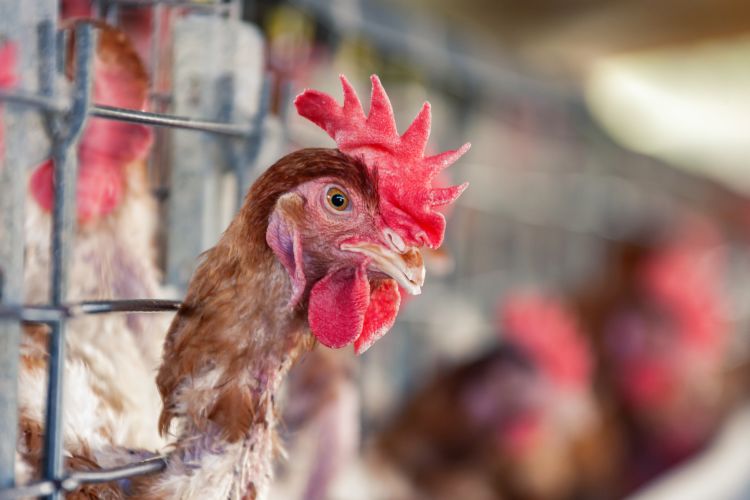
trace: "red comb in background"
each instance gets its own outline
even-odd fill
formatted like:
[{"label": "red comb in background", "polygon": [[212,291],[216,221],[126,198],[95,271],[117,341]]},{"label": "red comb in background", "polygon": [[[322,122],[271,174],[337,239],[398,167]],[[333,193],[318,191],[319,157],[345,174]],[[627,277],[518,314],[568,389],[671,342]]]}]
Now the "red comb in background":
[{"label": "red comb in background", "polygon": [[548,376],[557,384],[575,389],[583,389],[588,386],[592,372],[591,354],[574,316],[563,304],[554,298],[531,294],[523,294],[510,297],[503,301],[498,310],[498,319],[504,338],[519,348],[530,357],[536,367]]},{"label": "red comb in background", "polygon": [[[17,82],[16,68],[17,62],[17,47],[15,43],[7,42],[0,46],[0,88],[9,88],[14,86]],[[0,125],[0,155],[4,155],[4,127]]]},{"label": "red comb in background", "polygon": [[699,221],[689,221],[675,240],[661,248],[647,261],[639,271],[638,279],[648,296],[672,312],[679,326],[676,331],[684,344],[702,353],[703,357],[712,357],[717,360],[723,356],[730,330],[726,326],[724,316],[725,307],[721,281],[725,262],[720,237],[707,227],[702,227]]},{"label": "red comb in background", "polygon": [[445,229],[445,218],[436,208],[452,204],[469,184],[440,188],[432,187],[432,180],[441,171],[452,164],[470,148],[468,143],[457,149],[426,157],[424,155],[430,131],[431,116],[429,103],[425,103],[416,118],[403,135],[398,134],[391,104],[377,76],[371,76],[372,88],[370,112],[366,117],[361,103],[350,83],[341,75],[345,103],[341,106],[330,95],[314,90],[306,90],[296,98],[295,105],[299,114],[321,127],[335,140],[340,151],[363,160],[367,166],[377,171],[383,218],[387,225],[398,232],[409,245],[426,245],[434,249],[441,245]]},{"label": "red comb in background", "polygon": [[[81,138],[78,149],[79,171],[77,194],[78,217],[81,222],[95,217],[107,215],[117,208],[122,199],[125,188],[122,168],[134,162],[145,159],[152,143],[153,133],[148,126],[93,117],[89,120]],[[93,101],[97,104],[141,110],[147,108],[148,76],[142,63],[125,34],[117,29],[96,21],[78,21],[94,23],[98,30],[98,43],[94,61]],[[36,168],[31,178],[30,187],[35,199],[44,210],[51,211],[54,201],[53,174],[53,164],[49,159]],[[66,68],[67,77],[74,78],[72,65]],[[71,43],[74,51],[74,37],[71,37]],[[68,61],[75,60],[70,54]]]}]

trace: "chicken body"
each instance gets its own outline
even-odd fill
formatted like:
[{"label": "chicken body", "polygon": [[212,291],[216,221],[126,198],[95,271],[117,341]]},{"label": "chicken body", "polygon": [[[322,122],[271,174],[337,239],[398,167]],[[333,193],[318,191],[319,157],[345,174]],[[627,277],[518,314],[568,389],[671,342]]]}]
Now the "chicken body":
[{"label": "chicken body", "polygon": [[[159,364],[164,335],[169,319],[168,315],[111,314],[73,318],[66,324],[67,360],[84,364],[91,371],[90,384],[95,393],[102,395],[115,413],[129,416],[123,422],[129,430],[128,446],[154,448],[163,443],[152,423],[160,408],[160,399],[152,381]],[[160,273],[156,265],[153,241],[156,208],[145,182],[142,165],[135,164],[128,168],[126,196],[116,214],[98,222],[92,227],[83,227],[78,231],[70,261],[67,301],[161,298]],[[33,203],[29,203],[27,214],[27,236],[25,273],[26,299],[27,303],[45,303],[49,296],[51,217]],[[43,369],[38,375],[47,378]]]},{"label": "chicken body", "polygon": [[383,460],[404,471],[424,498],[455,498],[459,494],[473,498],[550,499],[571,499],[589,486],[581,472],[588,458],[584,450],[589,435],[600,427],[591,389],[591,358],[584,340],[580,335],[572,316],[556,301],[547,298],[519,296],[504,304],[501,325],[504,342],[500,347],[480,357],[439,374],[412,398],[379,440],[378,446]]},{"label": "chicken body", "polygon": [[616,302],[604,324],[603,353],[613,390],[618,398],[624,419],[622,426],[629,446],[626,459],[629,488],[637,487],[693,455],[708,444],[720,426],[732,404],[732,388],[727,375],[726,357],[731,331],[724,315],[726,304],[722,291],[723,253],[721,241],[706,222],[700,219],[684,223],[670,239],[640,256],[630,285],[633,291]]}]

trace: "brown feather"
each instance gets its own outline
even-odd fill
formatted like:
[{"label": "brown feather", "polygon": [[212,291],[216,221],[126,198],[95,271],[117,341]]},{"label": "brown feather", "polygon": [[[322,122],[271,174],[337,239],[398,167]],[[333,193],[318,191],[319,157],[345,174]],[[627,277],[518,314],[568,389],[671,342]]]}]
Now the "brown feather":
[{"label": "brown feather", "polygon": [[[362,163],[335,150],[325,149],[305,149],[287,155],[267,170],[255,183],[249,192],[242,208],[217,245],[202,255],[202,261],[192,279],[184,304],[171,325],[164,347],[164,360],[156,380],[165,405],[159,420],[159,431],[166,433],[180,403],[180,395],[191,379],[199,377],[212,368],[223,369],[222,390],[212,407],[192,412],[192,419],[206,419],[216,424],[234,441],[246,433],[252,421],[250,416],[263,399],[261,392],[249,391],[242,382],[252,363],[278,363],[285,359],[293,360],[299,352],[314,344],[309,335],[300,335],[306,327],[304,311],[289,312],[284,307],[289,296],[288,278],[268,246],[265,237],[269,217],[279,197],[304,182],[322,177],[336,178],[357,189],[372,203],[377,203],[377,182]],[[193,421],[201,429],[206,422]],[[265,332],[265,337],[259,336],[258,331]]]},{"label": "brown feather", "polygon": [[[244,437],[247,431],[254,422],[255,424],[256,412],[255,402],[251,397],[250,392],[234,384],[225,389],[219,397],[208,415],[208,419],[212,421],[219,426],[222,430],[224,438],[231,442],[235,442]],[[257,414],[261,415],[265,413],[263,409],[257,408]]]}]

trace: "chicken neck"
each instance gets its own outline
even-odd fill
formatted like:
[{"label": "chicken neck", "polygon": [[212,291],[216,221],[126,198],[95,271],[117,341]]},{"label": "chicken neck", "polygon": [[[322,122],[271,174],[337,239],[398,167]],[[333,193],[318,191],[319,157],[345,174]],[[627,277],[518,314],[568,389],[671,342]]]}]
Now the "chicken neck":
[{"label": "chicken neck", "polygon": [[[159,423],[160,430],[175,437],[167,471],[147,481],[141,489],[144,498],[263,498],[270,481],[277,444],[275,432],[275,396],[285,375],[299,354],[312,346],[312,338],[307,329],[304,311],[290,309],[288,304],[291,291],[287,273],[261,239],[252,217],[242,215],[254,213],[251,205],[230,226],[217,245],[206,253],[192,281],[183,307],[172,324],[165,344],[164,359],[156,381],[165,404]],[[248,240],[254,248],[247,250]]]}]

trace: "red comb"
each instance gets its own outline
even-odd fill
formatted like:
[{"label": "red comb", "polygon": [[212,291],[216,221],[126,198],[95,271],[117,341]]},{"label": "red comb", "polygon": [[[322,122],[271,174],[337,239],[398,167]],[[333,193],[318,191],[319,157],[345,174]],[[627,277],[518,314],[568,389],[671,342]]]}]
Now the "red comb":
[{"label": "red comb", "polygon": [[[15,43],[7,42],[0,46],[0,88],[5,89],[10,88],[17,84],[16,68],[18,56],[18,51]],[[0,122],[0,162],[4,154],[4,126]]]},{"label": "red comb", "polygon": [[371,76],[372,88],[370,113],[366,117],[361,103],[350,83],[341,74],[345,102],[340,106],[330,95],[314,90],[306,90],[296,98],[295,105],[299,114],[321,127],[335,140],[340,151],[362,159],[368,167],[377,171],[383,218],[388,226],[397,231],[409,245],[426,245],[435,249],[442,243],[445,227],[445,217],[435,209],[453,203],[469,184],[434,189],[431,182],[439,172],[453,163],[470,148],[468,143],[457,149],[427,157],[423,155],[429,138],[431,117],[429,103],[425,103],[416,118],[403,135],[398,134],[391,104],[377,76]]},{"label": "red comb", "polygon": [[498,322],[503,332],[504,337],[527,353],[538,368],[550,376],[554,382],[565,386],[584,389],[588,386],[592,372],[591,354],[574,315],[563,303],[554,297],[535,294],[520,293],[507,298],[498,305]]}]

